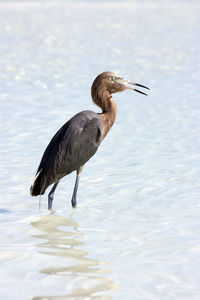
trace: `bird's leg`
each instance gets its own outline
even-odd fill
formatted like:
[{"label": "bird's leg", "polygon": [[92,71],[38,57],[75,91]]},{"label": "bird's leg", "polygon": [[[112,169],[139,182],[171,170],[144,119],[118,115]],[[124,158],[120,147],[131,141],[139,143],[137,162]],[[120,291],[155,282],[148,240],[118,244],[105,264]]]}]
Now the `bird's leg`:
[{"label": "bird's leg", "polygon": [[79,175],[76,175],[76,179],[74,188],[72,198],[71,200],[72,206],[74,209],[77,205],[76,197],[78,188],[79,180]]},{"label": "bird's leg", "polygon": [[59,182],[59,181],[55,183],[52,188],[49,194],[48,195],[48,210],[51,210],[52,208],[52,204],[54,196],[54,193],[57,186]]},{"label": "bird's leg", "polygon": [[77,206],[77,202],[76,199],[77,193],[79,182],[80,174],[83,168],[83,166],[82,166],[77,170],[76,175],[76,179],[74,188],[72,197],[71,201],[73,209],[74,208]]}]

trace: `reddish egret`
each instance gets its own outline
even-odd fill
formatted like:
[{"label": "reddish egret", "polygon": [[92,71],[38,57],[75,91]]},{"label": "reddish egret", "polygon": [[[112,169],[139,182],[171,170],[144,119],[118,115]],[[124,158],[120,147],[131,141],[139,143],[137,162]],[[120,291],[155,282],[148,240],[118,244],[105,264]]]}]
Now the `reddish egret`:
[{"label": "reddish egret", "polygon": [[99,146],[111,128],[115,120],[117,111],[116,103],[112,98],[111,94],[124,91],[128,89],[147,95],[139,90],[133,88],[127,85],[129,84],[148,89],[147,87],[139,84],[128,81],[112,72],[103,72],[97,76],[92,85],[91,92],[93,102],[102,109],[102,113],[96,113],[88,110],[80,112],[74,116],[60,128],[60,129],[54,136],[47,147],[44,153],[39,166],[33,183],[30,189],[31,196],[43,195],[49,185],[54,184],[48,196],[48,209],[51,210],[55,190],[61,178],[76,170],[76,180],[71,201],[72,207],[76,207],[77,202],[76,199],[79,181],[79,177],[84,165],[96,152]]}]

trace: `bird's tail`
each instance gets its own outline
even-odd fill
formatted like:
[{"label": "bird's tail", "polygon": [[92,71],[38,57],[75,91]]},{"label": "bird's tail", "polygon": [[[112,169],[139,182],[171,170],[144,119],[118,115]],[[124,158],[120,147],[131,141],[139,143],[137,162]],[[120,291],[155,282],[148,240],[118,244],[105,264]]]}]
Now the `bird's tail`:
[{"label": "bird's tail", "polygon": [[33,184],[32,184],[30,189],[30,193],[32,196],[36,196],[41,195],[45,193],[46,186],[45,182],[46,184],[45,176],[44,176],[42,171],[44,170],[42,169],[40,169],[36,174]]}]

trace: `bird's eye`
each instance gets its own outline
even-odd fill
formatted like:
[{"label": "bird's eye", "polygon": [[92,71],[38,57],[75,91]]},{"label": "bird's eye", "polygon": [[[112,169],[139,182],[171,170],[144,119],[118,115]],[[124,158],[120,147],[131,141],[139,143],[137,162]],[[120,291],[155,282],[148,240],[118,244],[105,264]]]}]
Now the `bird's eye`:
[{"label": "bird's eye", "polygon": [[112,76],[111,79],[113,81],[114,81],[116,77]]}]

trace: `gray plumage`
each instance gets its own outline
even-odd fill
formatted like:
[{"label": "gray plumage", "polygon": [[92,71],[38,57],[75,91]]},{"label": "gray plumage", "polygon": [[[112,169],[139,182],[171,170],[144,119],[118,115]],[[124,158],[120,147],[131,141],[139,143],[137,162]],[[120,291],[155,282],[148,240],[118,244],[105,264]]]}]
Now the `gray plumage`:
[{"label": "gray plumage", "polygon": [[64,124],[51,140],[44,153],[37,171],[34,183],[31,187],[31,195],[35,196],[44,194],[47,187],[53,183],[57,182],[66,175],[76,170],[79,170],[96,152],[100,144],[101,140],[102,122],[101,118],[98,114],[88,110],[86,110],[77,114]]}]

